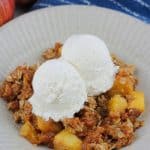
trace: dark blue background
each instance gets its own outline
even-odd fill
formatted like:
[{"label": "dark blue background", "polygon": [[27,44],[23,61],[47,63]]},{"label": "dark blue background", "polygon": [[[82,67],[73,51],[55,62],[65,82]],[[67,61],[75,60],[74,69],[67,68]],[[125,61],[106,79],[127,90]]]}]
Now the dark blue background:
[{"label": "dark blue background", "polygon": [[102,7],[104,7],[116,10],[121,11],[128,14],[140,19],[147,23],[150,23],[150,0],[37,0],[37,3],[34,4],[32,8],[32,9],[36,9],[43,8],[49,6],[66,5],[72,4],[89,5],[94,5]]}]

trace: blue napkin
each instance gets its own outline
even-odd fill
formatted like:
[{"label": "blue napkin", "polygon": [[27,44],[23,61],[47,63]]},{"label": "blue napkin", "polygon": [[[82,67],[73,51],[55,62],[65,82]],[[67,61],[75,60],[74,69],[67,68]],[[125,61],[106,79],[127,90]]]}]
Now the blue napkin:
[{"label": "blue napkin", "polygon": [[37,0],[37,2],[33,5],[32,10],[46,7],[50,6],[67,5],[73,4],[86,5],[93,5],[97,6],[104,7],[116,10],[126,13],[135,17],[147,23],[150,23],[150,0]]}]

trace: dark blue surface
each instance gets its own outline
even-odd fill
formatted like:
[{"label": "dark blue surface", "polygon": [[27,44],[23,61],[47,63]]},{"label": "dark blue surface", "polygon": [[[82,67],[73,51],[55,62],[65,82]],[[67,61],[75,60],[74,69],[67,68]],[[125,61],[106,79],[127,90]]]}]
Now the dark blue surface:
[{"label": "dark blue surface", "polygon": [[93,5],[97,6],[104,7],[116,10],[121,11],[128,14],[133,16],[147,23],[150,23],[150,0],[37,0],[37,2],[33,5],[32,10],[42,8],[50,6],[67,5],[71,4],[88,5]]}]

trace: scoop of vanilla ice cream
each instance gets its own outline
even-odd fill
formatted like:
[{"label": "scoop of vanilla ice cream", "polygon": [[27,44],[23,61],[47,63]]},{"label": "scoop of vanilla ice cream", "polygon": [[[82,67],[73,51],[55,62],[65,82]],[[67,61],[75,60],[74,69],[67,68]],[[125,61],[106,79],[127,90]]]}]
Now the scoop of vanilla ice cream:
[{"label": "scoop of vanilla ice cream", "polygon": [[29,99],[29,101],[32,105],[32,109],[33,113],[42,117],[48,121],[49,117],[57,121],[66,117],[73,117],[74,113],[78,111],[82,108],[84,103],[87,99],[87,96],[85,84],[79,74],[73,66],[65,61],[64,61],[60,59],[55,59],[47,61],[40,66],[35,73],[32,83],[34,92],[33,96]]},{"label": "scoop of vanilla ice cream", "polygon": [[112,60],[107,47],[105,43],[100,39],[97,37],[93,35],[84,34],[74,35],[69,38],[64,44],[62,48],[62,58],[67,61],[71,63],[78,71],[85,82],[88,95],[89,96],[93,96],[98,95],[101,93],[105,92],[111,88],[113,84],[115,75],[118,69],[118,67],[113,64]]}]

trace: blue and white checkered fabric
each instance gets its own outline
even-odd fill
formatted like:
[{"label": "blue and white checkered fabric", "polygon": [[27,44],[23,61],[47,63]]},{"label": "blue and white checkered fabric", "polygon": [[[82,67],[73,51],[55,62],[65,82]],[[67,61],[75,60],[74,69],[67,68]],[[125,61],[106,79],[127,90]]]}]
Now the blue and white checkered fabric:
[{"label": "blue and white checkered fabric", "polygon": [[73,4],[86,5],[93,5],[97,6],[104,7],[116,10],[121,11],[128,14],[140,19],[146,22],[146,23],[150,23],[150,0],[37,0],[37,2],[33,5],[32,10],[46,7],[50,6],[67,5]]}]

